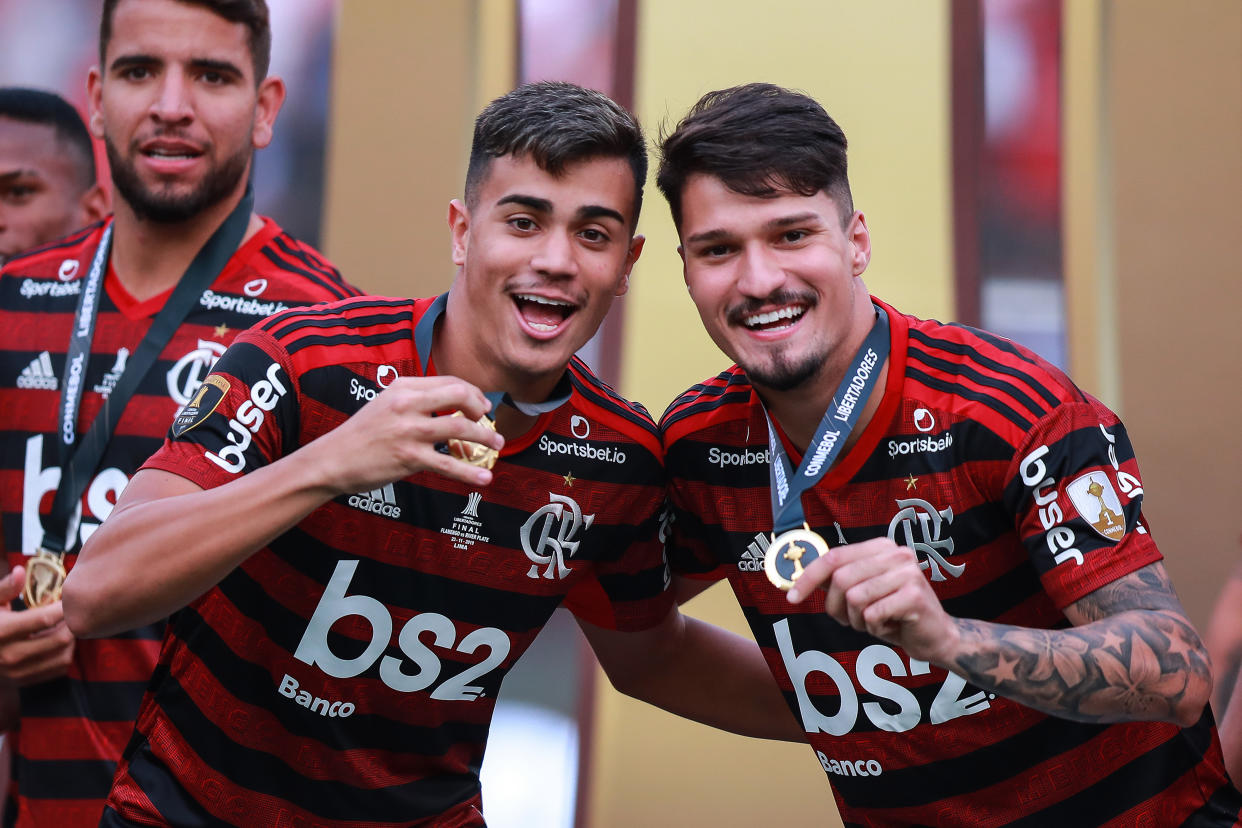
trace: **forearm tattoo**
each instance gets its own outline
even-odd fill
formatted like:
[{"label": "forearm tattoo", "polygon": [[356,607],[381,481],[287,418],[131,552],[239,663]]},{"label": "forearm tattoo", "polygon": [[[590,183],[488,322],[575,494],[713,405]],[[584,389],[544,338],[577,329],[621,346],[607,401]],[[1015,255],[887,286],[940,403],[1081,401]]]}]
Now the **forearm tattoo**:
[{"label": "forearm tattoo", "polygon": [[1202,640],[1187,619],[1162,567],[1155,563],[1095,591],[1068,608],[1065,615],[1077,626],[1062,630],[1039,630],[960,619],[965,653],[955,660],[956,670],[974,684],[1053,715],[1085,722],[1108,722],[1140,719],[1174,721],[1185,719],[1185,705],[1210,694],[1212,677]]}]

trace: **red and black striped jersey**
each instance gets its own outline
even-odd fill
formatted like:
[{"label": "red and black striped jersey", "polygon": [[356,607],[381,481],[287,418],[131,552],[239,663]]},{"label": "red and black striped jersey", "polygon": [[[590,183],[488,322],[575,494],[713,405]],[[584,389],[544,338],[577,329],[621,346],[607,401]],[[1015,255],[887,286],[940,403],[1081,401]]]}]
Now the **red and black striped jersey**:
[{"label": "red and black striped jersey", "polygon": [[[986,691],[877,638],[840,625],[825,613],[822,591],[795,607],[765,577],[763,561],[773,530],[769,485],[768,429],[760,400],[736,365],[676,399],[661,419],[673,514],[669,557],[674,573],[703,578],[728,578],[750,626],[829,779],[846,825],[1039,826],[1235,825],[1242,800],[1227,779],[1211,714],[1189,729],[1152,721],[1095,726],[1052,717]],[[1109,582],[1161,558],[1141,512],[1143,487],[1131,445],[1118,418],[1041,358],[1005,339],[966,327],[914,319],[879,303],[892,322],[889,370],[881,404],[856,443],[802,500],[809,525],[833,545],[886,536],[913,548],[933,589],[950,615],[1046,630],[1069,626],[1061,609]],[[792,464],[801,458],[786,440]]]},{"label": "red and black striped jersey", "polygon": [[[109,800],[110,808],[132,822],[350,825],[481,824],[478,777],[489,722],[502,679],[559,605],[596,625],[623,630],[649,629],[665,617],[672,603],[659,529],[665,487],[658,431],[645,409],[620,399],[575,359],[567,370],[573,387],[568,402],[540,416],[528,433],[505,443],[488,487],[473,487],[424,471],[370,491],[341,495],[312,512],[175,617]],[[217,389],[174,426],[167,443],[145,466],[172,472],[210,489],[292,452],[336,427],[398,378],[422,373],[413,329],[432,301],[365,297],[275,316],[240,336],[203,384]]]},{"label": "red and black striped jersey", "polygon": [[[17,566],[33,553],[44,537],[39,513],[48,513],[61,475],[57,436],[58,405],[76,304],[105,226],[101,224],[6,263],[0,280],[0,446],[0,521],[8,566]],[[322,257],[266,220],[261,230],[245,242],[176,332],[131,399],[84,494],[79,515],[69,533],[67,566],[72,567],[81,543],[107,515],[132,474],[160,446],[177,409],[187,401],[236,334],[273,312],[358,294]],[[96,825],[122,750],[129,737],[145,685],[157,661],[161,625],[103,639],[78,641],[68,676],[22,690],[20,731],[14,735],[14,785],[18,825]],[[139,302],[130,296],[108,269],[77,421],[80,435],[94,419],[169,294]]]}]

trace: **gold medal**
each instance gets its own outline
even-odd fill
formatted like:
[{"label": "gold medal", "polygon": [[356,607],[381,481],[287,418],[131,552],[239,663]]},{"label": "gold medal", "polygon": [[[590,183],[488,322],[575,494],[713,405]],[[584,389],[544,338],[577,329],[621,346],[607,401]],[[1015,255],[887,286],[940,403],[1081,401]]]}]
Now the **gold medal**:
[{"label": "gold medal", "polygon": [[[484,445],[460,439],[452,438],[447,441],[447,447],[452,455],[472,465],[488,469],[493,467],[498,457],[498,450]],[[481,425],[496,431],[495,423],[486,415],[477,421]],[[457,417],[465,416],[461,411],[456,411],[450,416]]]},{"label": "gold medal", "polygon": [[34,555],[27,562],[22,597],[28,608],[32,609],[52,603],[60,599],[63,584],[67,576],[63,563],[63,553],[55,553],[40,547]]},{"label": "gold medal", "polygon": [[772,584],[784,591],[788,591],[802,574],[806,566],[829,549],[827,542],[804,523],[804,527],[783,532],[779,537],[774,537],[765,553],[764,564],[765,573]]}]

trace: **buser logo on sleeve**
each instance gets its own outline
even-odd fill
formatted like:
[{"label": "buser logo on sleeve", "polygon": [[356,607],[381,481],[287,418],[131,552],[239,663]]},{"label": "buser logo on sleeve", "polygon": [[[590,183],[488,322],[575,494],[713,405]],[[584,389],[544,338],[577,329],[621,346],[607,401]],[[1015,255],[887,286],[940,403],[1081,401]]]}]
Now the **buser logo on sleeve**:
[{"label": "buser logo on sleeve", "polygon": [[241,403],[236,412],[228,421],[229,432],[227,438],[231,445],[226,445],[217,453],[205,452],[206,458],[230,473],[240,473],[246,466],[245,452],[251,444],[252,434],[257,432],[264,422],[266,412],[271,411],[286,394],[288,389],[276,378],[281,366],[274,362],[266,369],[266,378],[251,385],[249,399]]}]

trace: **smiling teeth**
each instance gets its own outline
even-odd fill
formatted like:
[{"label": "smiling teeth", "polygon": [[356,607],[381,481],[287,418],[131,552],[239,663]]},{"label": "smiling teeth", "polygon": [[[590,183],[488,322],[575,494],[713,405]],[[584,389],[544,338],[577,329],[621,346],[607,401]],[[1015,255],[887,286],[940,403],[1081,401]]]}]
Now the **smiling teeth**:
[{"label": "smiling teeth", "polygon": [[573,308],[572,303],[544,298],[539,296],[524,294],[516,294],[515,297],[521,300],[544,305],[558,307]]},{"label": "smiling teeth", "polygon": [[778,310],[754,315],[744,318],[744,324],[748,327],[754,327],[762,325],[768,325],[784,319],[795,319],[804,314],[805,309],[798,307],[786,307]]}]

